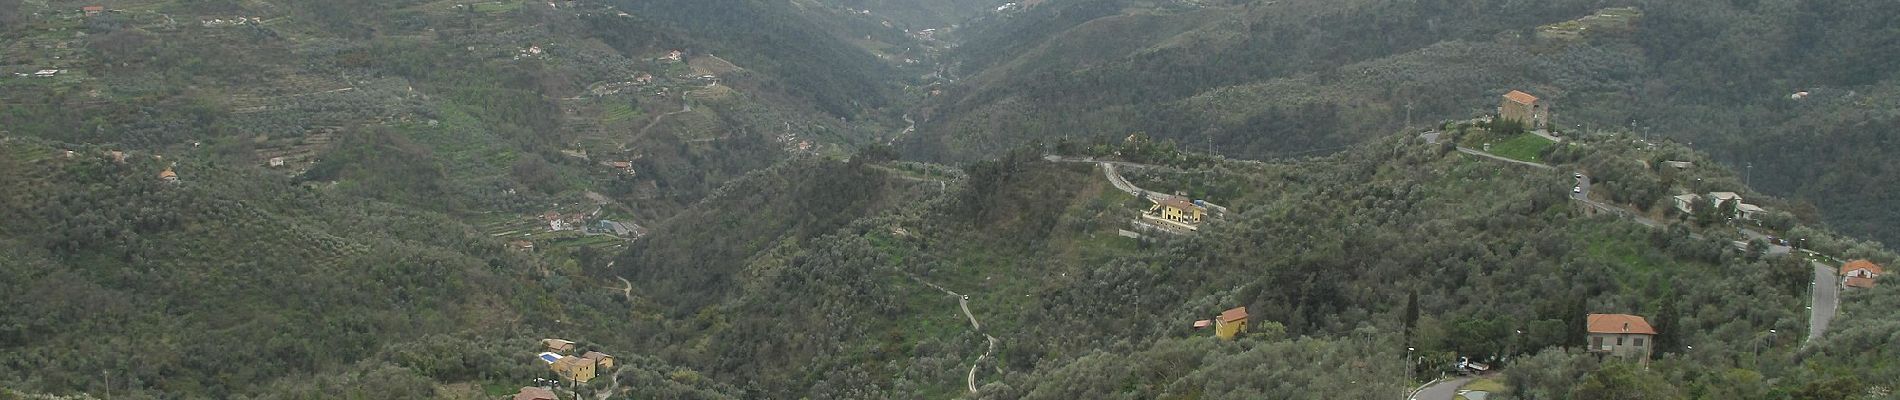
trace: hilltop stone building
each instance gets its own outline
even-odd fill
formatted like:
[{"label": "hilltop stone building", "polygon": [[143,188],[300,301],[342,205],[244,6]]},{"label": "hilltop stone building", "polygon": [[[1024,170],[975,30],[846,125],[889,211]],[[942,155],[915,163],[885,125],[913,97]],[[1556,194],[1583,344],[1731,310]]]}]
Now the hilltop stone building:
[{"label": "hilltop stone building", "polygon": [[1503,100],[1499,108],[1498,113],[1500,119],[1522,122],[1526,128],[1534,130],[1547,128],[1549,124],[1550,106],[1548,102],[1521,91],[1513,90],[1503,96]]}]

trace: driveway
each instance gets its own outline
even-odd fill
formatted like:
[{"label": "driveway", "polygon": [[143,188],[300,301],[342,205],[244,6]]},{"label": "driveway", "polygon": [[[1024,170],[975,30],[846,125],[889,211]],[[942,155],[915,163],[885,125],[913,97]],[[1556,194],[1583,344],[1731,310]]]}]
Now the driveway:
[{"label": "driveway", "polygon": [[1467,377],[1442,381],[1426,386],[1414,392],[1410,399],[1413,400],[1453,400],[1457,394],[1457,389],[1472,380],[1474,378]]},{"label": "driveway", "polygon": [[1836,269],[1820,262],[1812,262],[1814,269],[1814,277],[1811,290],[1810,315],[1809,332],[1807,341],[1811,342],[1821,337],[1828,328],[1837,311],[1839,300],[1838,296],[1840,289],[1835,279]]},{"label": "driveway", "polygon": [[[1788,255],[1792,250],[1790,246],[1785,246],[1773,244],[1769,244],[1766,254],[1772,256],[1779,256]],[[1767,235],[1748,228],[1743,228],[1739,230],[1748,240],[1760,240],[1768,244]]]}]

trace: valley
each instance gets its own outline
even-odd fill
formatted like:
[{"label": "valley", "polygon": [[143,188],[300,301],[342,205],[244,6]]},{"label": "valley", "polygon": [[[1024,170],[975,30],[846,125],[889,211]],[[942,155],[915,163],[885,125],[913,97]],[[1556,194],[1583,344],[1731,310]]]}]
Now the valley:
[{"label": "valley", "polygon": [[1891,192],[1899,174],[1877,155],[1891,147],[1894,72],[1872,67],[1900,57],[1889,21],[1900,8],[1875,1],[1650,1],[990,0],[397,0],[0,0],[0,289],[0,398],[1116,399],[1470,398],[1472,390],[1510,399],[1875,399],[1893,395],[1896,285],[1879,275],[1896,262]]}]

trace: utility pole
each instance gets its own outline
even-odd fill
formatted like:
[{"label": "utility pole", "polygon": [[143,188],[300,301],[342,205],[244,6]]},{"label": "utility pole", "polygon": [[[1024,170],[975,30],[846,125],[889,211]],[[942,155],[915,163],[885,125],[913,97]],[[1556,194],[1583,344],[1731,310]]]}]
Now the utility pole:
[{"label": "utility pole", "polygon": [[1410,101],[1408,101],[1405,106],[1406,112],[1406,128],[1409,129],[1413,126],[1412,114],[1413,108],[1413,103]]}]

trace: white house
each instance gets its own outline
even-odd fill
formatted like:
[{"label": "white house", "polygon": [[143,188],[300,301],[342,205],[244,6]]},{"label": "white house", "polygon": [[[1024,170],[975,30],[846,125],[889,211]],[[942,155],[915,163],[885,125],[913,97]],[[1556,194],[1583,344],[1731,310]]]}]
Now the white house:
[{"label": "white house", "polygon": [[1675,206],[1676,209],[1684,214],[1690,214],[1694,212],[1693,204],[1701,200],[1701,196],[1694,194],[1684,194],[1682,195],[1674,196]]},{"label": "white house", "polygon": [[1754,220],[1763,214],[1766,210],[1756,205],[1744,203],[1738,203],[1736,209],[1741,219],[1746,220]]},{"label": "white house", "polygon": [[1732,192],[1712,192],[1707,195],[1711,201],[1711,205],[1719,207],[1723,202],[1732,200],[1738,203],[1742,202],[1742,198],[1739,194]]}]

